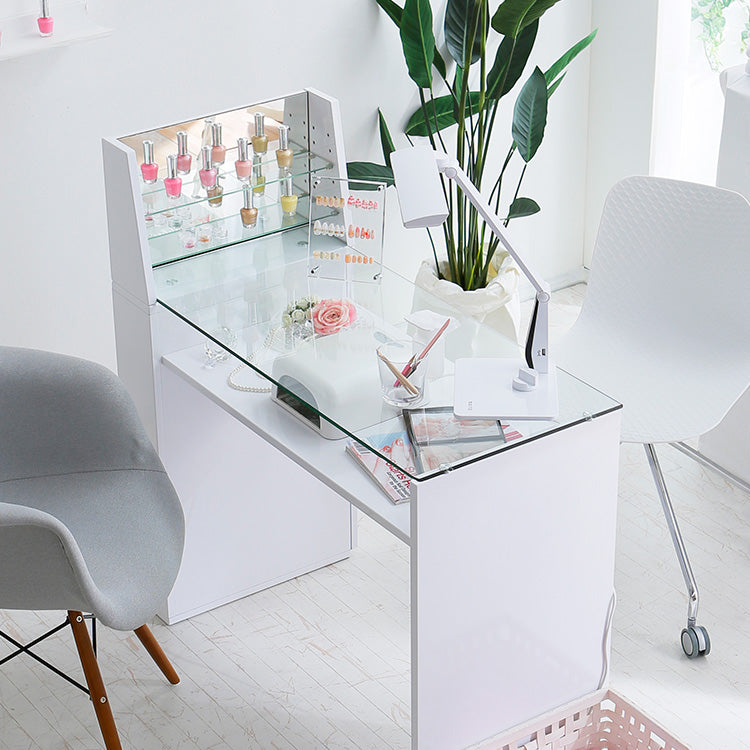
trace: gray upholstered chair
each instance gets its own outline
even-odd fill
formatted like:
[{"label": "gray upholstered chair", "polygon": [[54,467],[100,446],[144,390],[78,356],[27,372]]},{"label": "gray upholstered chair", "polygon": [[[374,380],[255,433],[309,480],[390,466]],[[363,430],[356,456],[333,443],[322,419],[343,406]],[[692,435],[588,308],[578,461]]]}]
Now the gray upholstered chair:
[{"label": "gray upholstered chair", "polygon": [[[67,620],[35,643],[70,623],[89,690],[63,675],[91,696],[107,750],[121,747],[97,662],[82,612],[90,613],[109,628],[134,631],[169,681],[175,685],[179,678],[145,623],[153,617],[174,583],[180,564],[184,538],[184,521],[179,499],[139,419],[134,406],[119,379],[106,368],[72,357],[25,349],[0,347],[0,609],[67,610]],[[18,649],[3,661],[25,652],[60,673],[6,633],[1,634]]]}]

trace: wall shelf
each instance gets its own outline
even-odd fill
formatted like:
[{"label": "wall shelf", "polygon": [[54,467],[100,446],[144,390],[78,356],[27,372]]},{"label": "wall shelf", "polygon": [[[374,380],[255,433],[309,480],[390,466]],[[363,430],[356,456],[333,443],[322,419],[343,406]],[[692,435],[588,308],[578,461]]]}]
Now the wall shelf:
[{"label": "wall shelf", "polygon": [[98,25],[90,19],[84,3],[56,4],[52,10],[54,21],[54,33],[48,37],[42,37],[37,30],[37,12],[0,20],[0,29],[2,33],[0,40],[0,61],[28,56],[50,49],[62,47],[76,43],[106,36],[112,33],[112,29]]}]

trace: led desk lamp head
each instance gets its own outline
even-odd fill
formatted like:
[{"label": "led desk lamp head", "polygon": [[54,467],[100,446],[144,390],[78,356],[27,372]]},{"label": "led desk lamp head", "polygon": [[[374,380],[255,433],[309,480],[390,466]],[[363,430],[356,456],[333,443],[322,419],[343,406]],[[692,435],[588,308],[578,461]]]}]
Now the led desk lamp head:
[{"label": "led desk lamp head", "polygon": [[[511,418],[556,417],[557,403],[554,370],[549,363],[548,330],[548,304],[550,297],[549,285],[539,280],[508,240],[502,222],[489,206],[455,159],[427,147],[415,147],[395,151],[390,156],[404,227],[419,228],[438,226],[446,220],[449,212],[440,178],[441,174],[455,181],[536,290],[536,299],[525,347],[525,364],[512,379],[512,387],[516,393],[535,391],[538,383],[543,393],[532,399],[525,393],[524,404],[509,405],[510,411],[497,416]],[[496,416],[492,414],[459,413],[460,406],[457,398],[456,409],[459,416]],[[473,369],[472,360],[458,361],[456,375],[457,385],[459,378],[458,362]],[[484,369],[488,361],[473,360]],[[492,385],[502,392],[502,385],[496,383]],[[519,414],[510,413],[518,410]]]}]

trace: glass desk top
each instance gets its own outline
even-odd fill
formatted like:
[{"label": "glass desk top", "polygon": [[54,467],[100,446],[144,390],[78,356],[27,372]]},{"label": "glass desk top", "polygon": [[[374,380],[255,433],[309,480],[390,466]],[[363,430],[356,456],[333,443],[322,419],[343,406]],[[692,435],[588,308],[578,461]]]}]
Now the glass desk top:
[{"label": "glass desk top", "polygon": [[[247,393],[248,399],[272,398],[324,436],[333,439],[353,440],[400,469],[405,475],[421,480],[620,408],[619,403],[562,370],[558,370],[559,414],[551,420],[496,421],[456,420],[452,414],[454,361],[463,357],[518,357],[520,365],[521,348],[489,327],[452,308],[389,269],[374,266],[372,282],[324,278],[308,275],[307,225],[252,241],[243,242],[153,268],[158,302],[205,335],[207,344],[206,366],[211,366],[210,357],[225,350],[248,366],[233,378],[250,389],[271,386],[273,393]],[[426,368],[425,398],[407,414],[383,401],[376,348],[393,340],[413,340],[417,331],[405,318],[422,309],[451,319],[449,327],[421,366]],[[356,319],[342,330],[326,335],[315,333],[304,310],[294,315],[294,304],[311,300],[330,300],[334,309],[343,299],[353,303]],[[415,351],[420,351],[424,344],[415,343]]]}]

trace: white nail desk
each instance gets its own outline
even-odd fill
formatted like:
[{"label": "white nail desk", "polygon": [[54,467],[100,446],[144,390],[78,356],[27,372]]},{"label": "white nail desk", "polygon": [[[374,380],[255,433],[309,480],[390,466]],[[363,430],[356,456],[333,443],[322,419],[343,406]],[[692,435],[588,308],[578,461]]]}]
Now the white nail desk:
[{"label": "white nail desk", "polygon": [[[412,477],[410,502],[394,505],[344,450],[349,439],[377,449],[372,437],[400,428],[399,412],[383,403],[377,386],[358,370],[372,366],[377,385],[376,341],[408,334],[403,316],[417,309],[446,309],[387,268],[377,268],[378,280],[342,281],[310,276],[308,210],[311,182],[317,169],[340,177],[344,164],[336,101],[308,90],[262,106],[266,117],[289,124],[294,158],[291,172],[276,170],[272,146],[261,160],[266,184],[257,194],[258,224],[244,228],[239,218],[244,186],[233,178],[235,155],[226,150],[223,203],[206,212],[206,224],[220,226],[203,245],[185,248],[185,224],[206,208],[207,196],[193,182],[176,203],[165,202],[162,171],[156,184],[143,186],[136,151],[140,138],[154,139],[157,153],[175,151],[174,132],[191,127],[200,135],[201,120],[103,143],[119,371],[134,398],[182,501],[186,518],[186,546],[180,575],[161,615],[170,624],[346,557],[356,544],[356,509],[365,512],[411,548],[412,744],[415,748],[463,748],[598,688],[608,647],[605,634],[613,587],[620,405],[564,372],[558,373],[560,412],[556,420],[515,423],[521,437],[477,444],[477,449],[459,451],[437,466],[405,470]],[[347,297],[356,305],[359,321],[324,345],[321,337],[296,340],[278,322],[289,301],[311,294],[322,298]],[[430,383],[430,407],[450,399],[452,362],[459,356],[489,356],[517,351],[496,333],[455,312],[455,324],[446,334],[442,376]],[[316,398],[284,368],[304,351],[337,362],[333,396]],[[241,362],[249,364],[234,380],[259,388],[281,382],[291,394],[296,417],[265,393],[237,391],[227,385],[228,371]],[[280,210],[278,184],[291,174],[299,199],[294,217]],[[220,339],[234,362],[208,367],[205,344]],[[259,105],[215,117],[243,129]],[[305,421],[341,431],[341,439],[326,439]],[[344,409],[335,396],[354,390]],[[362,386],[349,389],[347,373]]]}]

